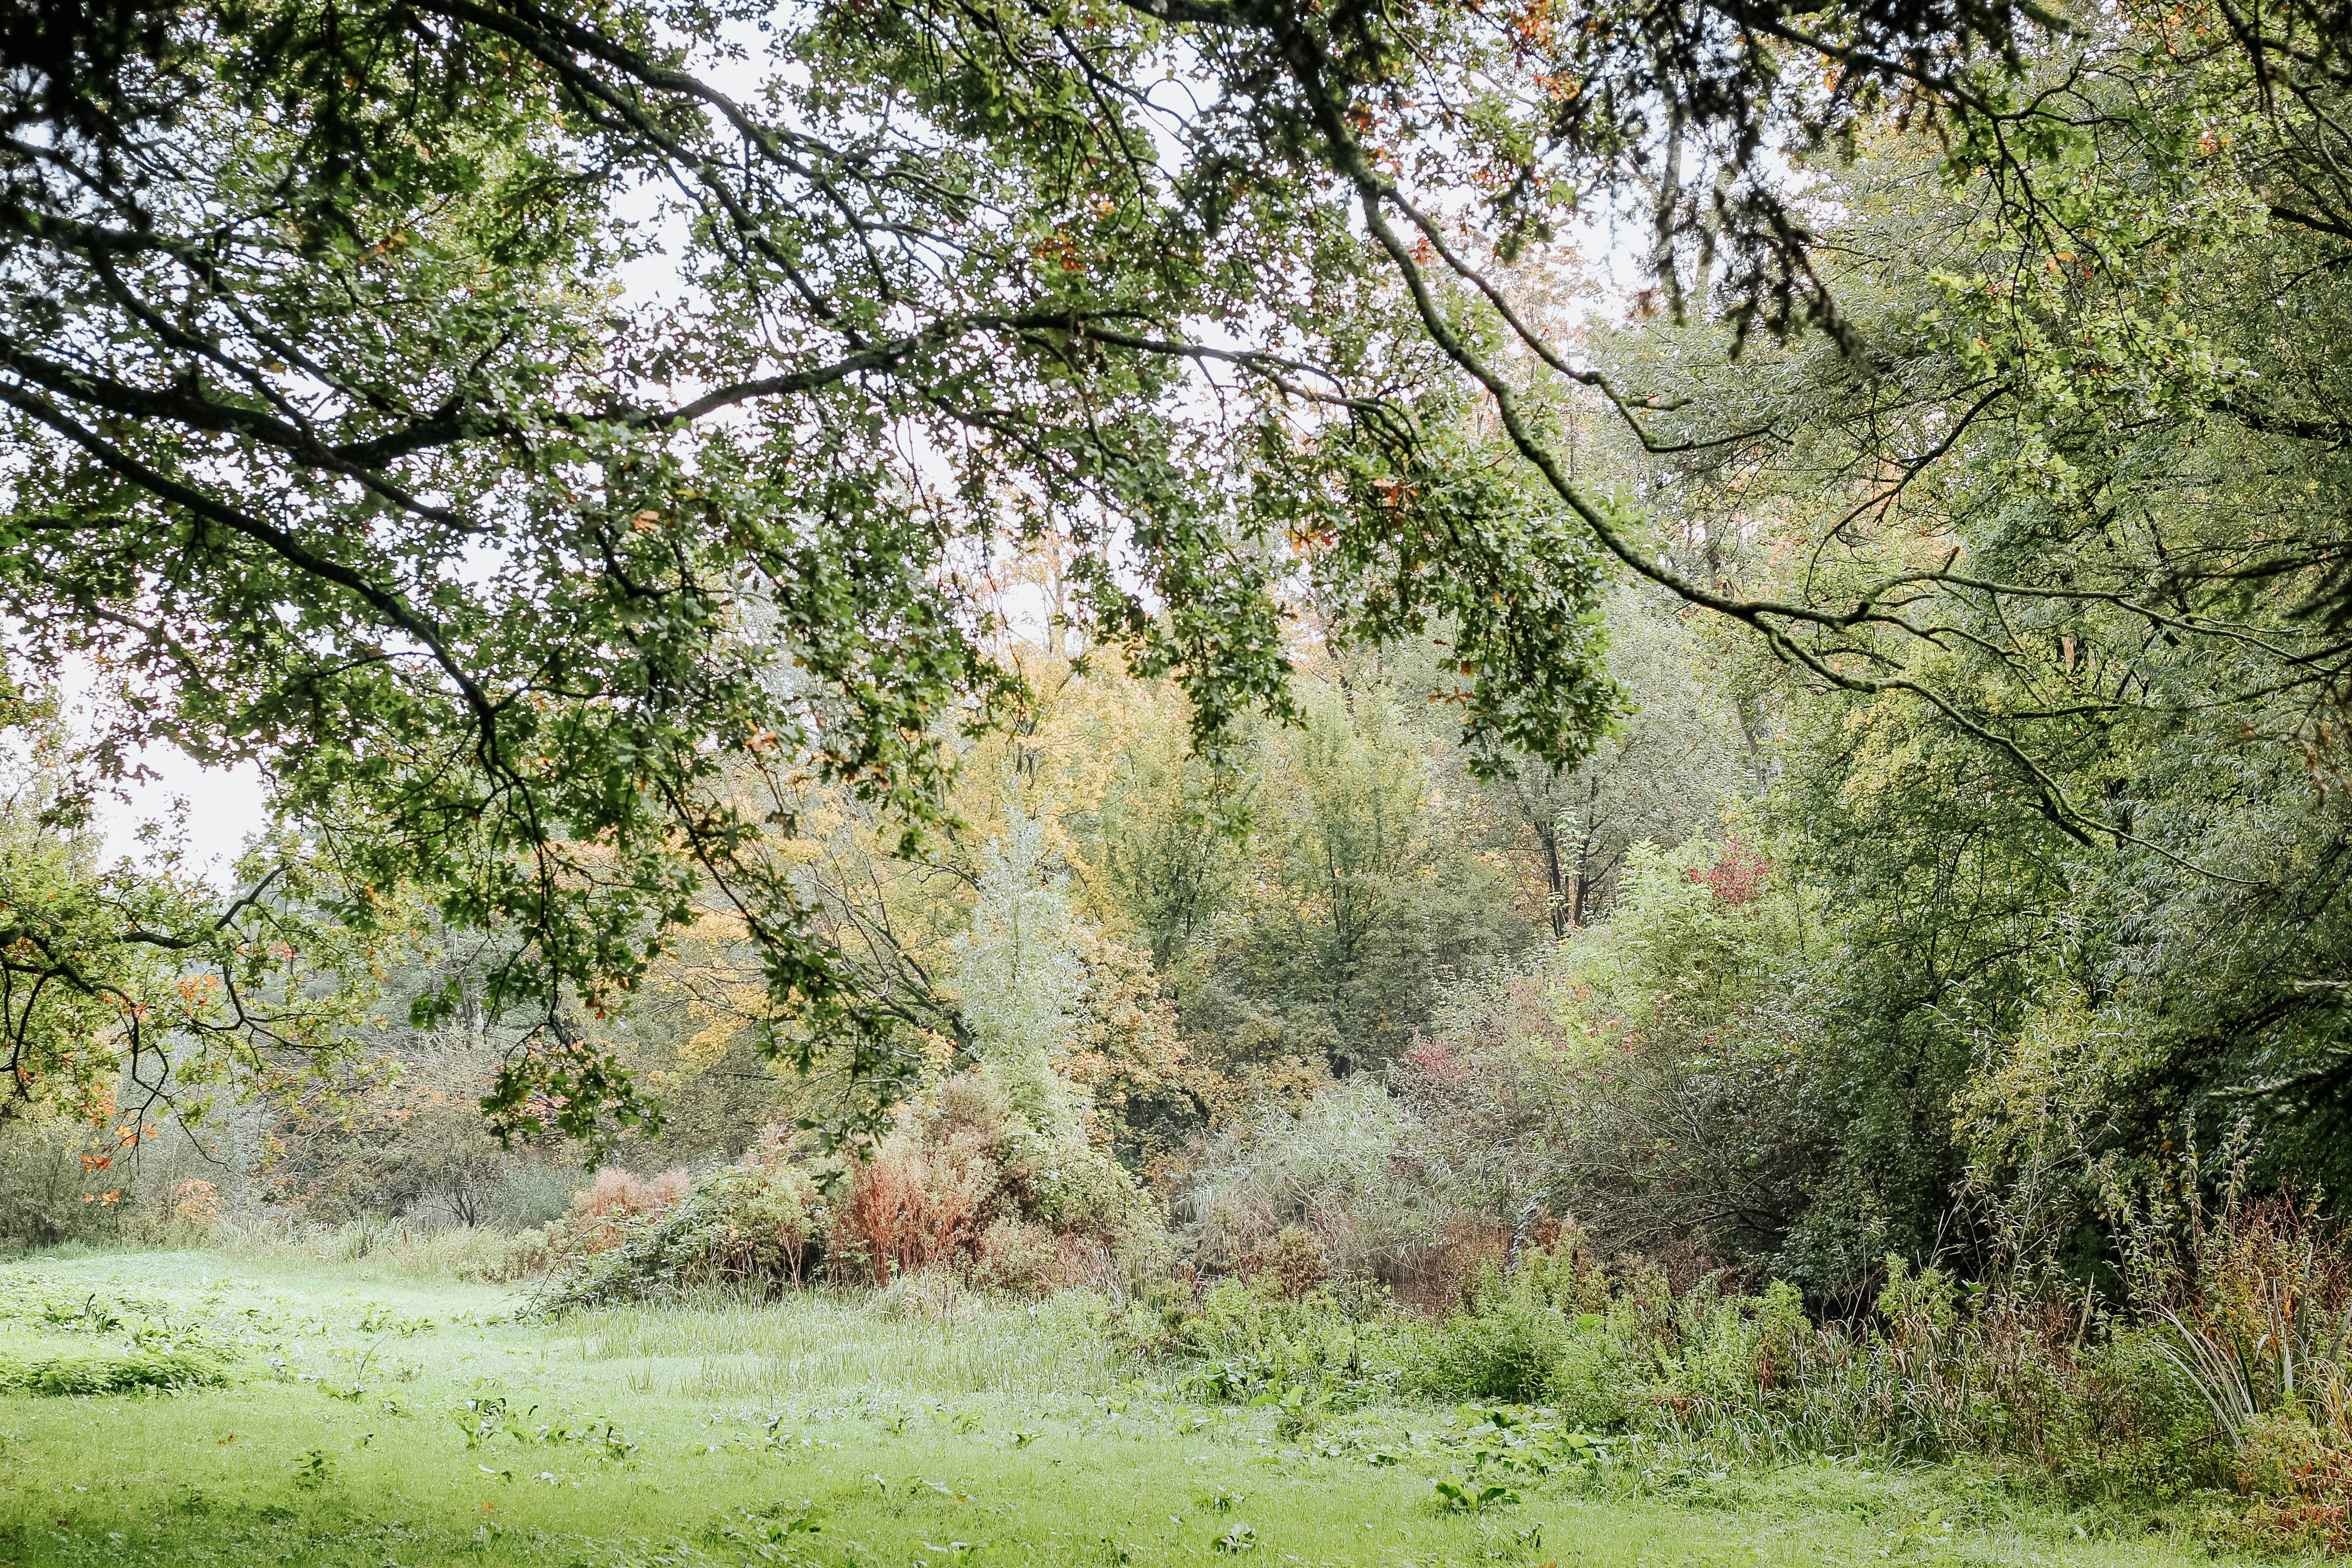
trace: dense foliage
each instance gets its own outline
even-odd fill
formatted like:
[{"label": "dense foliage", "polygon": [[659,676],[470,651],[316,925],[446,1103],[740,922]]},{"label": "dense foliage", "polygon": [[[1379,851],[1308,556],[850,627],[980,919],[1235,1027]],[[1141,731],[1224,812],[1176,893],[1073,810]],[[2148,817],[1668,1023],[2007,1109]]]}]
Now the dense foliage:
[{"label": "dense foliage", "polygon": [[[1750,1458],[1863,1450],[2032,1470],[2079,1493],[2245,1492],[2263,1538],[2343,1543],[2352,1497],[2352,1285],[2336,1206],[2352,1142],[2352,562],[2341,27],[2306,10],[1979,5],[1307,6],[1218,1],[565,10],[436,2],[322,11],[272,2],[190,13],[0,12],[0,366],[11,796],[0,808],[0,995],[12,1076],[0,1131],[0,1234],[27,1240],[465,1235],[474,1272],[540,1278],[543,1308],[866,1287],[943,1313],[967,1292],[1092,1293],[1102,1335],[1202,1398],[1271,1403],[1287,1436],[1381,1399],[1502,1401],[1479,1472],[1592,1470],[1637,1436]],[[95,814],[151,741],[267,768],[280,819],[220,890],[186,871],[167,831],[109,866]]]}]

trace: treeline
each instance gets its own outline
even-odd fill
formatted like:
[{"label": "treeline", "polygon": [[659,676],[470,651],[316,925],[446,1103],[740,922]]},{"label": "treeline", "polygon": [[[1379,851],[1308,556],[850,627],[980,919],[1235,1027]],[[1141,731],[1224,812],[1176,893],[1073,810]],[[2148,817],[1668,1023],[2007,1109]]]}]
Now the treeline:
[{"label": "treeline", "polygon": [[[209,924],[193,880],[99,868],[52,714],[20,701],[29,748],[5,851],[26,974],[11,1005],[16,1123],[50,1127],[60,1214],[90,1213],[149,1117],[224,1089],[260,1096],[220,1126],[267,1193],[329,1217],[375,1205],[473,1218],[520,1149],[566,1161],[659,1100],[667,1125],[617,1156],[646,1168],[733,1160],[781,1126],[820,1164],[898,1134],[955,1076],[980,1071],[1040,1131],[1104,1152],[1184,1225],[1207,1225],[1195,1188],[1232,1141],[1364,1079],[1412,1124],[1393,1153],[1447,1195],[1415,1225],[1468,1226],[1505,1248],[1541,1215],[1581,1224],[1602,1246],[1792,1279],[1819,1305],[1864,1290],[1887,1254],[2100,1282],[2166,1158],[2244,1142],[2257,1187],[2340,1191],[2352,1094],[2346,746],[2352,731],[2352,555],[2345,544],[2347,300],[2329,181],[2333,78],[2260,94],[2263,62],[2208,16],[2130,13],[2091,20],[2019,74],[2036,136],[2005,142],[1999,115],[1943,139],[1873,116],[1801,160],[1820,310],[1766,336],[1704,247],[1663,255],[1675,299],[1597,300],[1571,337],[1593,373],[1563,381],[1498,348],[1481,392],[1417,406],[1424,450],[1482,476],[1532,446],[1566,458],[1638,568],[1544,632],[1606,655],[1612,691],[1577,687],[1610,717],[1541,763],[1505,743],[1496,623],[1366,596],[1318,512],[1219,560],[1273,596],[1280,683],[1211,714],[1165,638],[1119,641],[1077,613],[1102,569],[1065,517],[991,538],[992,570],[955,580],[989,669],[986,698],[896,714],[885,751],[928,759],[886,789],[834,770],[809,731],[693,742],[694,833],[724,831],[726,876],[612,858],[592,832],[547,851],[482,851],[509,913],[372,878],[370,816],[321,784],[251,896]],[[1494,262],[1496,289],[1550,323],[1559,279]],[[1468,487],[1524,521],[1551,504],[1524,474]],[[1685,181],[1667,229],[1703,241],[1719,218]],[[516,1143],[461,1131],[485,1094]],[[208,971],[152,937],[201,926]],[[117,1139],[129,1142],[91,1152],[54,1129],[103,1125]],[[618,762],[593,788],[641,794]],[[1203,612],[1171,602],[1156,637]],[[1570,549],[1540,528],[1513,549]],[[509,921],[543,896],[544,930]]]}]

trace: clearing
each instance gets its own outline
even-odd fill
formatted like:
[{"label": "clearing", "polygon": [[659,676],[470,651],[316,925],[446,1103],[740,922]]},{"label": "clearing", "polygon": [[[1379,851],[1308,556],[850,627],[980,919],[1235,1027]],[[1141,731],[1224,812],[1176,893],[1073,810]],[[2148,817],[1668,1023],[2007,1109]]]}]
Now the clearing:
[{"label": "clearing", "polygon": [[1725,1470],[1690,1451],[1619,1443],[1589,1451],[1529,1414],[1390,1407],[1286,1424],[1281,1411],[1188,1401],[1173,1379],[1139,1377],[1096,1332],[1089,1298],[924,1304],[908,1293],[805,1293],[772,1303],[637,1307],[514,1322],[520,1295],[501,1289],[202,1253],[35,1256],[0,1268],[0,1367],[93,1387],[155,1367],[226,1365],[226,1384],[164,1393],[0,1394],[0,1563],[537,1564],[779,1563],[851,1565],[1228,1563],[1391,1565],[1485,1563],[1683,1565],[1866,1563],[2161,1564],[2214,1560],[2179,1515],[2066,1510],[2020,1498],[1969,1471],[1810,1461],[1775,1471]]}]

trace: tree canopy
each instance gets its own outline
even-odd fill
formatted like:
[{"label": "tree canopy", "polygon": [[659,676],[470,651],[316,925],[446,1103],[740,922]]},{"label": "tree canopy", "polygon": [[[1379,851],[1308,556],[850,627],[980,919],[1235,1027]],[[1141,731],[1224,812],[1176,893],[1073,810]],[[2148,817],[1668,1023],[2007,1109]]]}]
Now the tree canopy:
[{"label": "tree canopy", "polygon": [[[1338,646],[1433,636],[1475,770],[1581,763],[1619,708],[1601,646],[1607,581],[1626,571],[1748,633],[1808,682],[1933,732],[1996,805],[2223,886],[2289,884],[2199,858],[2212,818],[2135,805],[2170,735],[2203,724],[2300,736],[2344,698],[2352,561],[2331,471],[2346,429],[2310,279],[2339,267],[2352,211],[2334,180],[2340,40],[2317,11],[2072,14],[1975,0],[1552,5],[898,0],[801,5],[265,0],[193,11],[16,2],[0,13],[0,393],[8,440],[0,592],[18,683],[95,666],[109,700],[75,789],[104,788],[147,741],[264,767],[302,838],[303,899],[345,933],[390,931],[418,900],[440,923],[498,936],[488,1004],[534,1020],[489,1101],[504,1125],[583,1131],[647,1108],[577,1019],[623,1005],[680,933],[721,912],[761,954],[770,1048],[804,1062],[838,1049],[878,1107],[913,1068],[903,1015],[878,997],[787,850],[828,792],[847,790],[909,848],[945,824],[957,739],[1017,718],[1031,693],[994,648],[1004,563],[1045,538],[1067,546],[1066,630],[1179,687],[1211,752],[1255,709],[1295,719],[1286,606],[1312,597]],[[1668,332],[1614,351],[1532,308],[1593,223],[1636,235]],[[2309,469],[2309,502],[2252,530],[2174,521],[2179,464],[2135,489],[2166,442],[2228,476]],[[1751,494],[1830,493],[1812,570],[1768,584],[1736,560]],[[1612,491],[1574,472],[1573,409],[1599,399],[1651,467]],[[1839,159],[1909,134],[1885,185],[1807,184]],[[2263,236],[2261,286],[2234,281],[2239,321],[2200,307]],[[1940,262],[1885,278],[1930,233]],[[420,1023],[461,1005],[447,987],[417,1001]]]}]

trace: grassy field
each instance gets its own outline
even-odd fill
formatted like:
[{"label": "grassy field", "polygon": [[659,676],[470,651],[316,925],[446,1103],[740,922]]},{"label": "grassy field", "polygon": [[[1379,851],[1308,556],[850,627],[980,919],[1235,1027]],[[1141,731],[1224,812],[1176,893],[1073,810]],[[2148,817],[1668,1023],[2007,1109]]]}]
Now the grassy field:
[{"label": "grassy field", "polygon": [[516,1322],[513,1292],[342,1267],[272,1265],[210,1254],[127,1254],[36,1258],[0,1267],[0,1367],[66,1366],[87,1385],[115,1369],[226,1367],[224,1384],[175,1393],[0,1394],[0,1563],[575,1564],[788,1563],[849,1565],[1075,1563],[1535,1564],[2036,1563],[2155,1565],[2214,1560],[2179,1514],[2065,1510],[1960,1471],[1820,1462],[1771,1472],[1726,1472],[1696,1454],[1621,1445],[1591,1452],[1535,1426],[1507,1434],[1486,1416],[1427,1407],[1362,1411],[1284,1429],[1278,1411],[1190,1404],[1167,1383],[1137,1379],[1095,1332],[1084,1297],[1037,1306],[809,1295],[780,1302],[628,1309]]}]

